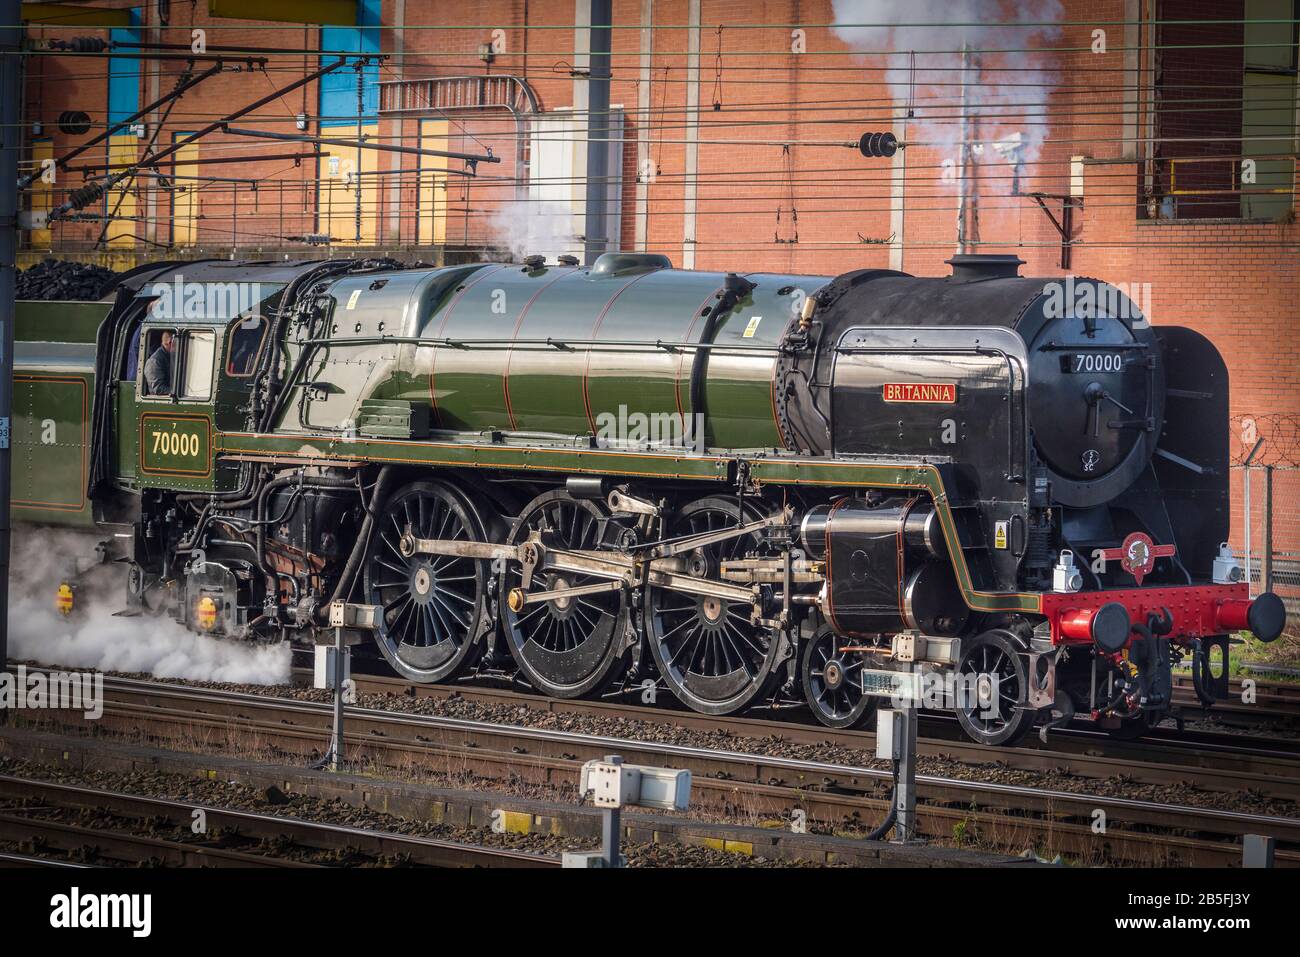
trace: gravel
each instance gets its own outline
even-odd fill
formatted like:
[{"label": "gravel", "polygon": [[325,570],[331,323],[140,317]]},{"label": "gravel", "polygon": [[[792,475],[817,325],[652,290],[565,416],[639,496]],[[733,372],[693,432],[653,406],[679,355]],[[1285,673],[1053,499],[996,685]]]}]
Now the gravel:
[{"label": "gravel", "polygon": [[[447,717],[576,733],[874,768],[887,769],[887,762],[876,759],[873,752],[826,743],[810,744],[787,740],[778,734],[763,736],[740,735],[722,730],[688,728],[671,721],[547,711],[522,705],[480,703],[453,693],[446,698],[420,697],[401,694],[358,693],[355,706],[374,710]],[[943,756],[919,756],[917,773],[971,781],[1033,787],[1108,797],[1123,797],[1165,804],[1243,811],[1285,817],[1300,817],[1300,805],[1250,790],[1231,792],[1207,789],[1195,785],[1196,768],[1187,768],[1188,781],[1172,784],[1157,784],[1137,781],[1124,773],[1107,778],[1087,777],[1060,770],[1047,771],[1015,768],[1003,761],[972,763]],[[242,693],[324,703],[332,701],[331,692],[295,686],[273,686],[187,681],[173,683]],[[123,676],[152,681],[152,676],[130,674]]]},{"label": "gravel", "polygon": [[[372,830],[552,855],[567,851],[596,849],[595,841],[545,834],[494,833],[489,829],[416,820],[355,806],[337,799],[327,800],[308,795],[254,787],[236,782],[197,778],[182,773],[150,770],[115,771],[71,769],[0,757],[0,773],[36,780],[92,787],[99,789]],[[812,866],[806,863],[746,856],[694,845],[625,843],[623,851],[631,867],[787,867]],[[399,866],[403,861],[352,857],[340,858],[337,853],[283,846],[262,849],[266,853],[319,863],[358,866]],[[121,817],[100,811],[88,815],[72,812],[78,825],[120,829]],[[174,840],[189,840],[187,829],[166,827],[166,834],[145,822],[138,833],[148,833]]]}]

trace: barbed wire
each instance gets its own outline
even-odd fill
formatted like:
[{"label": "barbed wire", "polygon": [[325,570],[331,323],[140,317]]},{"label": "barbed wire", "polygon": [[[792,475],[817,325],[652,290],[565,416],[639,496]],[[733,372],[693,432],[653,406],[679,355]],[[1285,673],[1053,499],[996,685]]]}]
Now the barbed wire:
[{"label": "barbed wire", "polygon": [[[1248,463],[1253,466],[1269,466],[1291,468],[1300,468],[1300,413],[1266,412],[1233,414],[1230,419],[1230,461],[1235,467]],[[1258,451],[1251,455],[1258,444]]]}]

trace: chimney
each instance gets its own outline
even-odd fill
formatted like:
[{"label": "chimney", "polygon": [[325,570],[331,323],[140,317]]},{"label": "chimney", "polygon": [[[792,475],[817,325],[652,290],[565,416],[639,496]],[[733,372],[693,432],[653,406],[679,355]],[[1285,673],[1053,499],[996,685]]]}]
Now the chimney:
[{"label": "chimney", "polygon": [[952,267],[951,280],[958,282],[968,282],[1004,278],[1018,278],[1019,268],[1025,262],[1013,254],[958,254],[944,261]]}]

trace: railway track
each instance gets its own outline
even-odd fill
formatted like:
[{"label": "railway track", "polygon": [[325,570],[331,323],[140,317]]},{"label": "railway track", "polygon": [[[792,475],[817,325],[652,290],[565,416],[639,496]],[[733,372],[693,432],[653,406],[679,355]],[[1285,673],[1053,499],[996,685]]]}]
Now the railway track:
[{"label": "railway track", "polygon": [[[1052,733],[1046,746],[1034,735],[1017,748],[994,748],[969,742],[960,735],[955,720],[946,714],[925,713],[918,753],[973,764],[1001,764],[1024,771],[1060,771],[1086,778],[1103,779],[1122,775],[1144,783],[1167,785],[1184,784],[1193,768],[1198,787],[1233,792],[1251,788],[1269,796],[1300,802],[1300,742],[1282,739],[1251,747],[1238,735],[1184,732],[1184,736],[1138,741],[1117,741],[1102,733],[1085,729],[1069,729]],[[719,718],[654,706],[631,705],[619,700],[565,700],[480,685],[423,685],[388,676],[354,675],[358,692],[442,700],[455,696],[487,707],[522,708],[554,714],[663,723],[706,732],[721,731],[738,738],[832,747],[871,753],[874,749],[874,733],[864,730],[834,730],[811,721],[801,709],[792,708],[780,717]]]},{"label": "railway track", "polygon": [[[1248,704],[1241,702],[1241,679],[1231,679],[1231,697],[1207,709],[1196,699],[1190,676],[1174,675],[1175,704],[1185,719],[1210,719],[1216,724],[1250,733],[1195,727],[1177,729],[1169,723],[1148,732],[1138,746],[1163,750],[1194,749],[1218,756],[1230,753],[1300,756],[1300,684],[1257,681],[1255,702]],[[491,678],[432,685],[414,683],[395,676],[383,661],[355,656],[353,676],[362,690],[419,696],[444,695],[449,689],[468,698],[490,702],[498,695],[513,694],[522,705],[549,701],[563,710],[577,710],[593,704],[604,713],[622,712],[641,717],[671,715],[673,721],[687,720],[693,727],[710,728],[742,719],[709,717],[687,710],[673,700],[647,708],[634,705],[642,689],[611,693],[597,702],[545,698],[529,690],[515,691],[516,685],[505,687]],[[1115,750],[1116,755],[1138,760],[1148,760],[1123,741],[1081,719],[1066,728],[1052,731],[1052,749],[1096,748],[1102,743]],[[818,723],[799,702],[783,707],[754,707],[748,713],[777,720],[772,727],[800,725],[825,732],[824,740],[833,740],[836,732]],[[925,712],[922,731],[933,739],[967,743],[951,713]],[[311,687],[312,668],[295,666],[291,676],[296,684]],[[1033,737],[1020,748],[1037,746]],[[308,658],[295,652],[295,660],[304,661]],[[1265,728],[1282,734],[1261,733]],[[997,749],[998,754],[1007,754],[1009,749]]]},{"label": "railway track", "polygon": [[87,869],[89,865],[74,862],[23,854],[0,851],[0,868],[13,869],[17,868],[54,869]]},{"label": "railway track", "polygon": [[1243,702],[1243,678],[1230,678],[1230,697],[1205,708],[1196,697],[1190,675],[1176,673],[1173,677],[1174,701],[1186,717],[1207,718],[1228,726],[1253,729],[1262,727],[1300,730],[1300,684],[1253,679],[1253,700],[1249,703]]},{"label": "railway track", "polygon": [[[347,719],[349,756],[383,768],[417,768],[436,773],[470,773],[480,782],[550,786],[571,794],[583,760],[617,752],[630,761],[690,769],[694,777],[693,804],[706,812],[778,819],[799,807],[812,819],[839,830],[868,828],[885,816],[890,774],[881,768],[447,717],[351,707]],[[1187,807],[1130,798],[922,774],[918,777],[920,834],[932,838],[977,837],[980,845],[1018,851],[1030,846],[1047,847],[1086,862],[1153,863],[1226,866],[1240,861],[1240,837],[1251,832],[1277,837],[1279,864],[1300,864],[1300,819],[1226,809]],[[320,753],[332,715],[326,703],[113,678],[105,680],[105,712],[95,726],[118,733],[138,733],[184,747],[257,748],[303,759]]]},{"label": "railway track", "polygon": [[[0,842],[18,846],[16,864],[50,859],[46,855],[59,854],[75,862],[117,865],[150,865],[194,867],[320,867],[328,864],[451,867],[556,867],[560,859],[501,847],[490,847],[379,831],[282,816],[31,779],[0,775]],[[200,814],[205,825],[202,834],[194,834],[191,827]]]}]

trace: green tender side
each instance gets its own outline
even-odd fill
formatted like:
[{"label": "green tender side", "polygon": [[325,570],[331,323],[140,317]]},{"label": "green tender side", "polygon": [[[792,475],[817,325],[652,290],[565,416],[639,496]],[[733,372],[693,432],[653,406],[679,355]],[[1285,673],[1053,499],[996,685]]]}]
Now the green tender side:
[{"label": "green tender side", "polygon": [[93,509],[87,497],[95,378],[95,335],[111,304],[96,302],[23,302],[17,303],[15,327],[15,367],[13,379],[12,476],[11,504],[16,521],[81,527],[94,525]]}]

